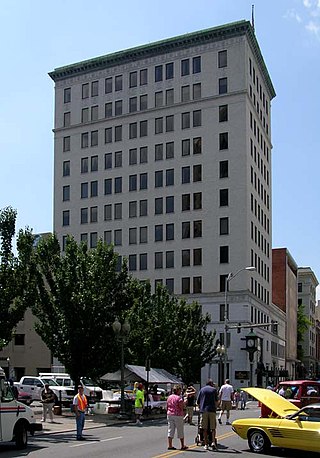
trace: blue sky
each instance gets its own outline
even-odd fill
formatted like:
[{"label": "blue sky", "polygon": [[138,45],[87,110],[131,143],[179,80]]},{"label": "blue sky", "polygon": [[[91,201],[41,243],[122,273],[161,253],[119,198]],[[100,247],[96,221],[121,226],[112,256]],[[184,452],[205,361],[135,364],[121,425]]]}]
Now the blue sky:
[{"label": "blue sky", "polygon": [[[198,0],[196,4],[180,0],[155,2],[148,0],[139,0],[134,3],[124,0],[120,4],[98,0],[56,0],[50,3],[39,0],[2,0],[0,11],[0,34],[2,67],[0,81],[0,208],[10,205],[18,210],[17,228],[29,226],[36,232],[52,231],[53,171],[53,117],[54,85],[47,73],[57,67],[173,36],[243,19],[250,20],[252,0]],[[319,175],[320,165],[319,105],[320,97],[320,0],[255,0],[255,23],[256,35],[277,94],[272,104],[273,174],[273,247],[287,247],[299,266],[311,266],[320,281],[320,262],[319,237],[320,215],[318,204],[320,185]]]}]

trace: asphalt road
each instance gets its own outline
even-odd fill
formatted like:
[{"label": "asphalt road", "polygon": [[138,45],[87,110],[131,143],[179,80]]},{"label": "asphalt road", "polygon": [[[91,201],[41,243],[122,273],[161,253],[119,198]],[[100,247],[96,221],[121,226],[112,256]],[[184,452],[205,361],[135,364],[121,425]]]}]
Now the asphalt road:
[{"label": "asphalt road", "polygon": [[[218,452],[206,451],[195,443],[195,439],[197,432],[197,426],[185,425],[185,441],[189,449],[183,452],[179,450],[173,451],[167,451],[167,425],[165,419],[145,422],[143,426],[139,427],[131,424],[103,427],[85,431],[86,442],[76,442],[74,432],[69,432],[36,436],[30,439],[28,448],[23,451],[17,451],[13,445],[0,445],[0,458],[18,457],[43,458],[55,457],[62,458],[122,458],[126,457],[135,458],[167,458],[177,456],[202,457],[219,454],[224,458],[233,458],[237,457],[246,458],[257,456],[250,452],[246,442],[242,440],[232,432],[231,427],[224,424],[222,426],[218,425],[217,435],[219,445]],[[271,457],[292,458],[319,458],[319,454],[304,454],[300,452],[284,451],[273,447]],[[259,410],[251,408],[249,411],[232,411],[232,419],[246,417],[255,417],[259,416]],[[179,447],[178,439],[174,438],[174,446]],[[264,458],[268,455],[258,455]]]}]

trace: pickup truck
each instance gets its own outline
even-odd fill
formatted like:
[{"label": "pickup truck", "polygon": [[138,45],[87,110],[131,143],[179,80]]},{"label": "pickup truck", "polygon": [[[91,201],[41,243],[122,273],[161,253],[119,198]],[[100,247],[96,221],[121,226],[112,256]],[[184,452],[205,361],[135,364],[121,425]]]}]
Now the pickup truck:
[{"label": "pickup truck", "polygon": [[29,376],[23,376],[19,382],[14,382],[20,392],[24,392],[32,396],[32,400],[41,400],[41,393],[44,388],[46,383],[48,383],[50,388],[55,394],[57,404],[61,403],[64,407],[69,407],[73,400],[74,394],[74,390],[70,387],[62,387],[57,384],[54,380],[50,378]]},{"label": "pickup truck", "polygon": [[32,436],[35,431],[42,431],[42,424],[36,423],[32,409],[21,403],[16,400],[9,384],[5,380],[4,372],[0,369],[0,443],[14,441],[18,449],[22,449],[27,447],[28,439],[28,431]]}]

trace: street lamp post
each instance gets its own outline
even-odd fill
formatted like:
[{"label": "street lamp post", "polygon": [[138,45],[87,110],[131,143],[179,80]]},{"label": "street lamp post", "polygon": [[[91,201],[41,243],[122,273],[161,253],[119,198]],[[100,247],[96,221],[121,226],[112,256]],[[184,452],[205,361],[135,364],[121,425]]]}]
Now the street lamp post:
[{"label": "street lamp post", "polygon": [[253,266],[248,266],[240,269],[233,274],[231,271],[225,278],[225,294],[224,315],[224,344],[225,348],[224,359],[224,367],[223,365],[224,371],[224,378],[227,378],[229,374],[227,374],[227,362],[228,358],[227,353],[227,339],[228,323],[227,302],[227,297],[229,286],[230,281],[235,278],[238,274],[245,270],[250,271],[254,271],[257,269]]},{"label": "street lamp post", "polygon": [[8,373],[8,381],[10,378],[10,357],[7,357],[7,361]]},{"label": "street lamp post", "polygon": [[223,384],[224,375],[223,372],[223,362],[225,355],[225,345],[220,345],[220,342],[216,348],[216,351],[219,359],[219,363],[218,380],[218,384],[220,388]]},{"label": "street lamp post", "polygon": [[116,336],[120,340],[121,344],[121,380],[120,384],[121,392],[121,399],[120,416],[125,415],[125,411],[124,382],[124,371],[125,367],[124,362],[124,343],[130,332],[130,324],[126,318],[122,325],[119,321],[117,317],[112,326],[114,332]]}]

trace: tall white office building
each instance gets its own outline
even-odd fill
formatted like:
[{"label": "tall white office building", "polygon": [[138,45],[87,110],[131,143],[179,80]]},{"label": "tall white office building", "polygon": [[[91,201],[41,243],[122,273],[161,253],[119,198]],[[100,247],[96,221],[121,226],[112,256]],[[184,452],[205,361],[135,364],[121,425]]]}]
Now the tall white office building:
[{"label": "tall white office building", "polygon": [[[224,297],[225,279],[228,274],[248,266],[256,266],[256,272],[243,271],[229,283],[228,304],[229,322],[269,322],[271,318],[271,217],[271,102],[275,92],[251,24],[246,21],[240,21],[125,50],[55,69],[50,75],[55,83],[54,171],[54,229],[64,247],[67,234],[73,234],[78,241],[86,241],[89,247],[95,247],[99,238],[114,244],[117,252],[128,259],[130,271],[141,280],[150,280],[151,284],[163,283],[172,292],[201,302],[212,318],[212,326],[223,334]],[[242,333],[228,336],[228,368],[231,378],[237,370],[248,368],[247,352],[239,352]],[[255,356],[263,361],[271,357],[272,329],[258,330],[263,348]]]}]

